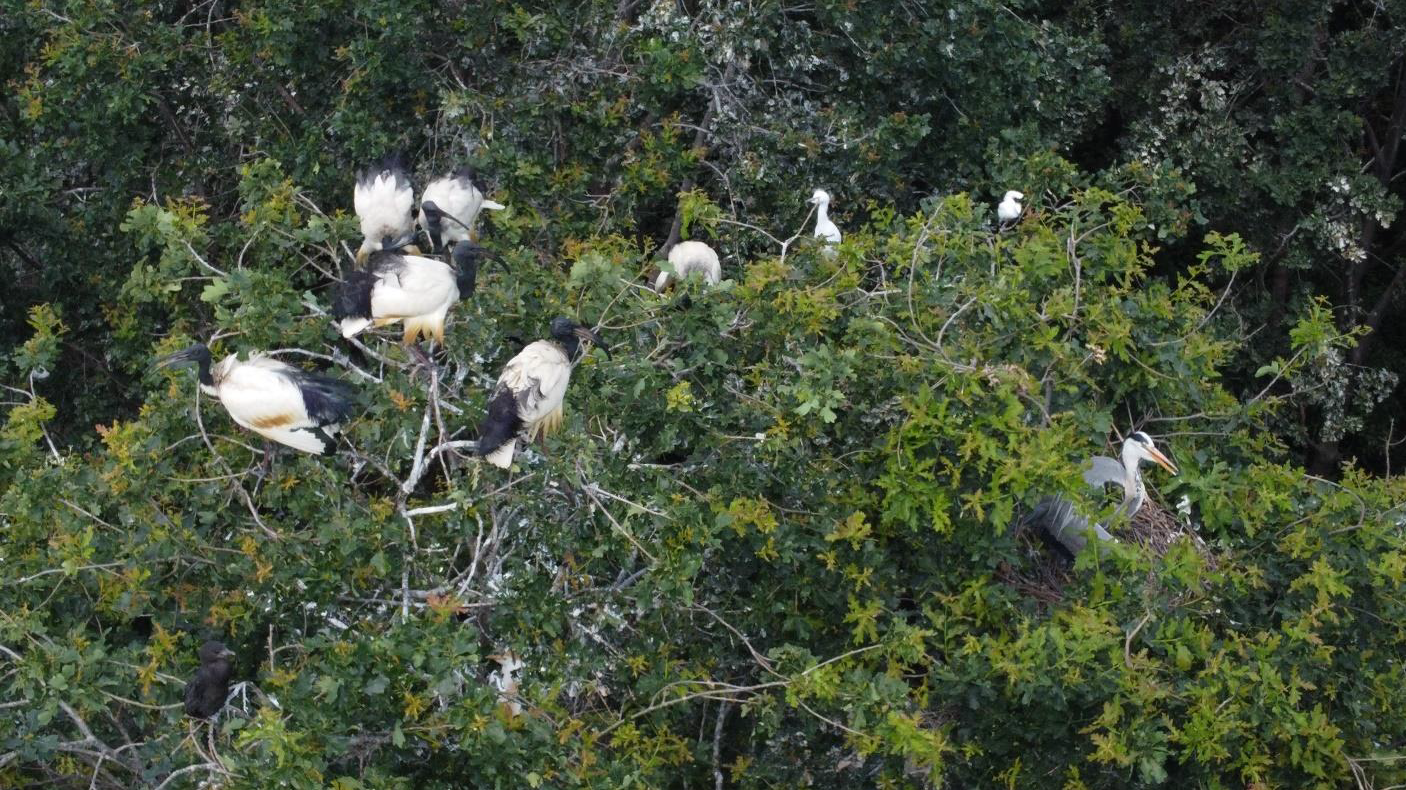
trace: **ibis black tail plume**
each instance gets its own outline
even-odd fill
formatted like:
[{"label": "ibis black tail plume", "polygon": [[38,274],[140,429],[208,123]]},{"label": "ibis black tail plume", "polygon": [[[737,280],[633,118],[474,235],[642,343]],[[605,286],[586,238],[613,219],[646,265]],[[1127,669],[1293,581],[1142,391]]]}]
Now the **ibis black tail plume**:
[{"label": "ibis black tail plume", "polygon": [[487,456],[518,436],[523,427],[523,422],[518,413],[518,405],[512,391],[507,387],[499,387],[489,403],[487,413],[480,427],[478,440],[477,451],[480,455]]}]

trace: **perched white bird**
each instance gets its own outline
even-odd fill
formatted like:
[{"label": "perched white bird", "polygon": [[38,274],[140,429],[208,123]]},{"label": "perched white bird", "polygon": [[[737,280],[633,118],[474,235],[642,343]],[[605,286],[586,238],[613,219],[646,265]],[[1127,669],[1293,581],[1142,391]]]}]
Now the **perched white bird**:
[{"label": "perched white bird", "polygon": [[[700,274],[707,285],[717,285],[721,279],[721,268],[718,255],[711,247],[704,243],[690,240],[677,243],[668,253],[668,260],[672,267],[675,277],[681,280],[695,273]],[[655,282],[655,290],[663,291],[672,279],[669,272],[661,270]]]},{"label": "perched white bird", "polygon": [[414,230],[413,203],[413,189],[402,154],[395,153],[385,157],[381,162],[358,173],[354,191],[354,209],[359,219],[363,240],[357,255],[357,264],[364,264],[370,253],[384,249],[395,249],[412,243]]},{"label": "perched white bird", "polygon": [[1024,195],[1018,191],[1012,190],[1006,192],[997,209],[998,218],[1001,223],[1008,223],[1018,219],[1024,209],[1020,201],[1023,200]]},{"label": "perched white bird", "polygon": [[[483,190],[476,184],[474,171],[468,167],[461,167],[449,175],[435,180],[427,186],[422,196],[419,223],[429,236],[433,251],[437,253],[461,241],[477,241],[476,219],[481,210],[503,210],[506,206],[485,198]],[[454,221],[446,226],[441,220],[445,216]]]},{"label": "perched white bird", "polygon": [[489,463],[505,469],[511,466],[518,440],[530,442],[539,436],[546,437],[561,424],[563,399],[582,340],[589,340],[610,355],[598,333],[567,318],[559,317],[551,321],[551,340],[538,340],[528,345],[507,363],[499,378],[489,402],[487,414],[480,428],[477,449]]},{"label": "perched white bird", "polygon": [[842,241],[842,235],[838,228],[828,217],[828,207],[831,199],[828,193],[821,189],[816,189],[808,202],[817,206],[817,216],[815,229],[813,235],[824,240],[834,245]]},{"label": "perched white bird", "polygon": [[[1175,476],[1179,469],[1155,445],[1146,433],[1135,431],[1122,442],[1121,461],[1104,456],[1094,456],[1082,476],[1087,484],[1101,491],[1109,482],[1123,487],[1123,499],[1114,514],[1130,518],[1138,512],[1146,498],[1146,489],[1138,467],[1143,461],[1155,462]],[[1073,557],[1083,549],[1090,535],[1100,541],[1113,541],[1111,534],[1101,525],[1090,521],[1076,512],[1072,503],[1061,496],[1044,498],[1027,517],[1027,523],[1037,527],[1064,552]]]},{"label": "perched white bird", "polygon": [[443,343],[446,317],[451,306],[461,298],[472,295],[475,289],[478,266],[482,259],[501,260],[494,254],[472,242],[465,241],[455,246],[453,254],[454,268],[436,259],[389,250],[372,253],[366,268],[351,272],[341,284],[330,315],[338,322],[342,337],[352,337],[373,325],[378,327],[400,322],[404,325],[403,342],[410,346],[422,336]]},{"label": "perched white bird", "polygon": [[488,680],[499,693],[499,697],[512,715],[521,715],[522,709],[519,693],[519,681],[518,674],[526,665],[510,650],[500,654],[489,655],[489,658],[499,664],[499,669],[488,674]]},{"label": "perched white bird", "polygon": [[202,391],[220,401],[234,422],[270,440],[308,453],[328,455],[335,447],[333,435],[352,414],[354,392],[351,386],[337,379],[311,373],[261,354],[251,354],[246,361],[230,354],[214,366],[208,346],[195,345],[157,361],[156,367],[197,366],[199,384]]}]

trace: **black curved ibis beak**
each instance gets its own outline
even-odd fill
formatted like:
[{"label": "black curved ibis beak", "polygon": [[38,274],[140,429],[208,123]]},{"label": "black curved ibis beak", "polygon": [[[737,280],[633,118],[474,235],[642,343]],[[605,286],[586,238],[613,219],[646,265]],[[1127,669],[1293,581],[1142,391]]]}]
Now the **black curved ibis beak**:
[{"label": "black curved ibis beak", "polygon": [[151,369],[159,369],[171,367],[182,367],[208,364],[210,360],[209,348],[202,344],[198,344],[158,359],[152,364]]},{"label": "black curved ibis beak", "polygon": [[608,347],[603,341],[599,334],[587,327],[579,325],[572,330],[575,335],[583,340],[589,340],[597,347],[606,353],[607,357],[613,359]]},{"label": "black curved ibis beak", "polygon": [[400,237],[393,240],[388,236],[383,238],[382,251],[397,251],[414,243],[414,232],[400,236]]},{"label": "black curved ibis beak", "polygon": [[509,272],[506,262],[499,254],[474,242],[466,240],[461,240],[455,244],[452,256],[456,265],[462,269],[470,265],[477,266],[478,261],[483,260],[495,262],[505,274]]},{"label": "black curved ibis beak", "polygon": [[441,221],[444,214],[434,201],[422,201],[421,210],[425,217],[425,229],[430,238],[433,252],[438,253],[442,248],[442,230]]}]

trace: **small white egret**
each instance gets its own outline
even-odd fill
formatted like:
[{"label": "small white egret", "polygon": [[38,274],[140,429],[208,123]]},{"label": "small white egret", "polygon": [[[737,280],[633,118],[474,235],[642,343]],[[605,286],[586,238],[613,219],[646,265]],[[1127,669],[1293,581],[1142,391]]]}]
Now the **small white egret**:
[{"label": "small white egret", "polygon": [[655,281],[655,289],[662,292],[674,277],[681,280],[698,273],[707,285],[717,285],[721,279],[721,268],[718,255],[709,245],[698,241],[689,240],[678,242],[668,254],[668,260],[674,270],[673,278],[667,271],[661,271]]},{"label": "small white egret", "polygon": [[394,249],[396,244],[408,244],[413,242],[414,218],[412,213],[413,201],[413,188],[402,154],[393,152],[376,164],[358,173],[354,191],[354,208],[358,217],[363,240],[357,254],[357,264],[364,264],[370,253],[384,249]]},{"label": "small white egret", "polygon": [[200,390],[219,400],[235,423],[273,441],[307,453],[328,454],[336,447],[332,436],[351,415],[353,407],[353,388],[343,381],[309,372],[255,352],[245,361],[232,354],[212,366],[212,358],[207,345],[195,345],[157,361],[156,367],[197,366]]},{"label": "small white egret", "polygon": [[506,469],[511,466],[518,440],[529,442],[548,435],[562,422],[562,404],[581,342],[588,339],[609,355],[609,350],[596,332],[567,318],[559,317],[551,321],[551,340],[538,340],[528,345],[509,361],[500,375],[489,402],[487,414],[480,428],[477,449],[491,464]]},{"label": "small white egret", "polygon": [[[1139,511],[1146,497],[1146,489],[1138,467],[1143,461],[1155,462],[1175,476],[1179,470],[1155,445],[1146,433],[1135,431],[1122,444],[1121,461],[1105,456],[1095,456],[1090,461],[1090,468],[1083,473],[1085,483],[1101,491],[1106,484],[1113,483],[1123,487],[1123,498],[1114,515],[1130,518]],[[1103,525],[1095,523],[1075,512],[1073,504],[1066,499],[1057,496],[1044,498],[1026,518],[1026,523],[1038,528],[1071,558],[1085,547],[1089,534],[1099,541],[1111,542],[1115,540]]]},{"label": "small white egret", "polygon": [[842,235],[839,229],[828,217],[828,207],[831,200],[830,196],[824,189],[816,189],[808,202],[817,206],[817,215],[816,224],[813,235],[831,244],[841,243]]},{"label": "small white egret", "polygon": [[1015,221],[1022,214],[1023,207],[1020,201],[1025,197],[1022,192],[1011,190],[1005,193],[997,208],[998,219],[1003,224]]}]

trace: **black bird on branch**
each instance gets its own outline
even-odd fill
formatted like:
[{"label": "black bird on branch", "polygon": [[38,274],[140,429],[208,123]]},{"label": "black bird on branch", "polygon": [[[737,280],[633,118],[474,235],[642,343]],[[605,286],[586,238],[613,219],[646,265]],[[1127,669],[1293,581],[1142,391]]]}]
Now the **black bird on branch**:
[{"label": "black bird on branch", "polygon": [[195,718],[207,719],[215,715],[223,708],[229,692],[229,682],[232,672],[231,658],[235,655],[223,643],[211,640],[203,644],[199,651],[201,664],[195,675],[186,685],[184,695],[184,708],[187,714]]}]

